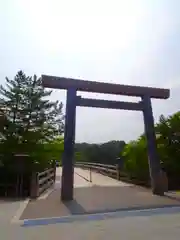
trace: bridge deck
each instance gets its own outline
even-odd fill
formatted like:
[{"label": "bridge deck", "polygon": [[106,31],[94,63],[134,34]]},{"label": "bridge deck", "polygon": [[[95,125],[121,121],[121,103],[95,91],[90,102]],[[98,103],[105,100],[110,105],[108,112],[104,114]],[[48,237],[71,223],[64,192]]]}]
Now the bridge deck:
[{"label": "bridge deck", "polygon": [[[91,177],[93,187],[94,186],[120,186],[124,187],[128,186],[132,186],[132,184],[129,184],[121,181],[117,181],[117,180],[104,175],[100,174],[96,172],[92,172],[92,177]],[[80,168],[75,168],[75,176],[77,175],[81,177],[82,178],[86,179],[86,181],[89,181],[90,179],[90,172],[89,170],[85,170]]]},{"label": "bridge deck", "polygon": [[65,216],[77,214],[87,214],[121,210],[124,209],[143,209],[156,207],[169,206],[180,205],[179,201],[170,199],[166,197],[161,197],[152,195],[151,191],[146,189],[129,184],[121,182],[99,174],[97,173],[92,173],[92,183],[84,179],[89,179],[89,173],[87,170],[77,169],[76,167],[74,177],[74,200],[65,204],[60,201],[60,185],[61,169],[57,170],[56,184],[53,190],[50,194],[43,198],[34,201],[30,201],[27,206],[22,215],[21,214],[21,219],[30,219],[41,218],[56,217]]}]

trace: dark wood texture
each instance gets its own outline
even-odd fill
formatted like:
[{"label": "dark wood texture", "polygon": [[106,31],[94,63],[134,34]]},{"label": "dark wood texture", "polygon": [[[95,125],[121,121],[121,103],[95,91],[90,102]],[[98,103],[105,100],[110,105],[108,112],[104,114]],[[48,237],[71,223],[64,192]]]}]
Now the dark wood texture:
[{"label": "dark wood texture", "polygon": [[65,124],[64,145],[64,150],[62,162],[62,173],[61,194],[61,200],[65,201],[67,200],[68,201],[73,199],[73,193],[74,173],[74,161],[73,163],[74,157],[74,148],[75,132],[75,128],[76,108],[76,90],[72,88],[71,88],[67,90],[66,113],[65,120]]},{"label": "dark wood texture", "polygon": [[144,107],[143,112],[144,120],[145,132],[147,141],[148,157],[149,164],[149,168],[151,179],[152,190],[154,194],[163,195],[164,193],[162,184],[160,184],[161,171],[160,160],[158,156],[157,148],[156,143],[156,138],[155,134],[154,121],[152,108],[151,101],[150,97],[146,96],[145,95],[142,99]]},{"label": "dark wood texture", "polygon": [[169,89],[165,89],[148,87],[135,86],[127,85],[114,84],[101,82],[89,81],[76,79],[59,77],[52,76],[46,75],[42,75],[42,83],[44,87],[58,89],[63,89],[74,88],[78,91],[94,92],[112,94],[120,95],[133,96],[141,97],[139,96],[147,95],[153,98],[165,99],[169,98],[170,94],[170,90]]},{"label": "dark wood texture", "polygon": [[114,101],[107,100],[95,99],[89,99],[85,98],[77,97],[77,101],[76,102],[77,106],[89,107],[102,108],[115,109],[132,110],[137,111],[141,111],[143,110],[143,106],[141,102],[136,102],[138,103],[132,102]]}]

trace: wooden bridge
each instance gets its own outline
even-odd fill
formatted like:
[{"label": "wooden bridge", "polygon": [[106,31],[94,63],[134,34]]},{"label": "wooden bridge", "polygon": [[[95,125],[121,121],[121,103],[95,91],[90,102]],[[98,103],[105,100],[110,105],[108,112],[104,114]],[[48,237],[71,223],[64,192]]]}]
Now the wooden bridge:
[{"label": "wooden bridge", "polygon": [[116,240],[121,238],[130,240],[136,238],[141,240],[144,239],[150,240],[153,236],[156,240],[163,237],[164,240],[171,239],[178,239],[179,232],[180,203],[167,197],[153,195],[149,190],[125,183],[96,172],[92,170],[91,182],[85,179],[90,179],[90,173],[89,169],[83,169],[77,166],[74,170],[74,200],[69,202],[62,203],[60,196],[60,192],[62,169],[57,167],[56,172],[56,181],[51,191],[48,191],[35,200],[20,202],[6,202],[0,201],[0,228],[3,239],[49,239],[61,239],[65,240],[72,239],[76,240],[83,239],[112,239]]},{"label": "wooden bridge", "polygon": [[[153,195],[150,189],[145,188],[118,180],[119,176],[115,165],[108,168],[101,164],[98,166],[90,164],[85,164],[81,163],[76,166],[74,170],[74,199],[70,201],[61,202],[61,187],[62,169],[60,166],[56,171],[56,179],[55,183],[51,189],[47,191],[37,199],[29,201],[20,218],[27,223],[31,220],[35,219],[36,221],[46,219],[61,218],[74,215],[79,216],[96,214],[128,210],[140,209],[161,208],[167,206],[179,206],[180,202],[165,196],[161,196]],[[106,176],[110,174],[114,174],[114,178]]]}]

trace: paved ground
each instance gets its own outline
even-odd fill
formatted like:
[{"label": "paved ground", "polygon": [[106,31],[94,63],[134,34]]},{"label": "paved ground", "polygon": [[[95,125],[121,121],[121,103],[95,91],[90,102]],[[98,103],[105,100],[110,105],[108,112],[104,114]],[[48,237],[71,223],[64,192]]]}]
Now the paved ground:
[{"label": "paved ground", "polygon": [[[21,201],[6,201],[0,200],[0,224],[5,223],[9,223],[10,220],[14,215],[20,206]],[[1,230],[0,232],[1,234]]]},{"label": "paved ground", "polygon": [[[6,202],[0,201],[0,239],[16,240],[23,239],[30,240],[32,239],[37,240],[41,239],[45,240],[54,239],[70,240],[68,239],[81,240],[87,239],[102,240],[136,239],[140,240],[144,239],[148,240],[152,239],[165,240],[173,239],[178,240],[180,233],[180,207],[174,208],[163,208],[154,210],[124,211],[113,213],[94,215],[94,217],[88,215],[84,218],[77,215],[73,218],[71,213],[69,218],[57,224],[48,225],[44,222],[45,226],[36,226],[22,227],[16,224],[9,224],[12,217],[18,209],[20,205],[20,202]],[[105,201],[107,203],[106,199],[111,199],[115,205],[119,202],[126,204],[131,199],[138,201],[143,199],[146,206],[154,201],[162,206],[165,202],[171,205],[180,203],[177,201],[171,201],[170,199],[153,196],[149,191],[146,191],[142,188],[138,188],[131,185],[120,182],[117,184],[116,180],[102,181],[107,179],[101,176],[94,174],[92,183],[90,183],[80,176],[88,177],[88,172],[82,171],[76,169],[78,174],[75,175],[75,183],[76,189],[75,193],[76,199],[83,199],[83,197],[90,199],[87,206],[93,206],[94,204],[100,208]],[[54,192],[45,198],[37,201],[42,204],[42,200],[45,201],[56,193],[58,206],[54,201],[52,204],[60,208],[59,200],[60,198],[59,188],[60,184],[60,169],[58,169],[58,174]],[[73,213],[78,213],[82,211],[82,207],[83,203],[79,204],[76,200],[75,206],[66,206],[69,212],[76,211]],[[127,195],[127,190],[129,189],[129,195]],[[92,185],[96,182],[96,186]],[[120,191],[122,195],[118,195]],[[119,201],[113,200],[113,198],[118,200]]]},{"label": "paved ground", "polygon": [[[85,176],[81,174],[84,172],[80,170],[82,169],[75,169],[74,180],[74,186],[75,188],[86,187],[92,186],[92,185],[89,181],[85,180],[82,176]],[[62,168],[58,167],[60,168],[57,168],[56,173],[56,181],[55,186],[57,190],[58,188],[60,192],[61,182],[61,180]]]},{"label": "paved ground", "polygon": [[[92,172],[91,174],[91,178],[93,186],[95,185],[98,186],[120,186],[124,187],[128,186],[132,186],[132,184],[126,183],[121,181],[117,181],[117,180],[104,175],[98,174],[100,173]],[[83,169],[79,168],[75,168],[75,174],[76,172],[75,176],[80,176],[85,179],[89,181],[90,181],[90,171],[88,170]]]},{"label": "paved ground", "polygon": [[75,169],[75,179],[74,183],[75,187],[74,192],[74,200],[65,204],[60,201],[60,185],[59,178],[60,180],[61,169],[58,169],[57,174],[57,181],[55,185],[55,190],[44,199],[37,200],[29,202],[20,219],[26,219],[43,218],[65,216],[77,214],[85,214],[100,213],[110,211],[116,211],[124,209],[142,209],[159,207],[180,205],[180,202],[166,197],[161,197],[152,195],[151,191],[143,188],[117,181],[97,173],[92,173],[92,183],[88,182],[85,178],[88,179],[89,173],[87,170]]},{"label": "paved ground", "polygon": [[22,239],[31,240],[41,240],[39,239],[48,240],[56,240],[58,239],[67,240],[71,239],[76,240],[92,239],[97,240],[107,240],[111,239],[114,240],[125,239],[132,240],[136,239],[141,240],[152,240],[178,240],[180,235],[180,214],[178,213],[176,214],[164,214],[166,215],[159,214],[148,216],[122,217],[111,219],[100,220],[79,222],[56,224],[37,227],[20,227],[16,225],[0,226],[1,239],[16,240]]}]

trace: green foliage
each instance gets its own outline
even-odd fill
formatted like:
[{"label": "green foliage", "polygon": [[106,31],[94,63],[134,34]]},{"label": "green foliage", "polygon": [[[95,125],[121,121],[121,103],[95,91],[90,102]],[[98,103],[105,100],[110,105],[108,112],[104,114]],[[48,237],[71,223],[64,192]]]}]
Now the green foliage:
[{"label": "green foliage", "polygon": [[179,176],[180,170],[180,158],[179,160],[180,154],[180,112],[178,112],[174,114],[173,115],[166,118],[162,115],[159,122],[156,127],[156,131],[158,135],[158,139],[157,140],[159,155],[165,169],[168,175],[170,181],[170,185],[180,185],[180,174]]},{"label": "green foliage", "polygon": [[122,155],[125,157],[124,170],[126,172],[127,172],[130,178],[135,178],[141,181],[147,181],[149,180],[148,167],[148,162],[146,145],[146,141],[144,136],[142,136],[136,141],[132,141],[128,144],[126,145]]},{"label": "green foliage", "polygon": [[[159,119],[159,123],[156,124],[155,128],[157,139],[157,145],[159,157],[162,164],[168,176],[169,182],[169,188],[180,188],[180,162],[179,158],[180,154],[180,111],[166,118],[162,114]],[[147,153],[146,140],[144,135],[135,141],[132,141],[127,144],[123,152],[123,156],[125,157],[125,162],[124,171],[128,174],[130,178],[135,178],[138,180],[142,181],[147,184],[149,180],[148,160]]]},{"label": "green foliage", "polygon": [[64,149],[64,141],[63,137],[59,136],[52,141],[48,143],[44,144],[44,154],[47,159],[55,160],[59,162],[62,158],[62,154]]},{"label": "green foliage", "polygon": [[84,161],[90,162],[94,162],[108,164],[117,164],[116,159],[119,155],[119,152],[121,152],[125,144],[125,142],[123,141],[111,141],[106,143],[100,144],[96,144],[80,143],[75,145],[75,157],[76,161],[81,161],[86,162]]},{"label": "green foliage", "polygon": [[76,162],[84,162],[86,158],[84,157],[82,152],[75,152],[74,157]]},{"label": "green foliage", "polygon": [[[62,103],[57,101],[56,102],[50,101],[47,98],[51,95],[51,91],[45,90],[42,85],[42,80],[35,75],[32,77],[27,76],[21,71],[19,71],[12,81],[6,77],[6,86],[0,86],[0,122],[1,126],[0,131],[0,153],[5,157],[2,164],[6,164],[11,159],[10,154],[25,153],[29,155],[32,160],[32,164],[35,163],[43,166],[44,168],[52,159],[59,158],[62,151],[62,139],[57,137],[60,137],[64,130],[64,117],[62,113]],[[58,150],[60,151],[58,156]]]}]

